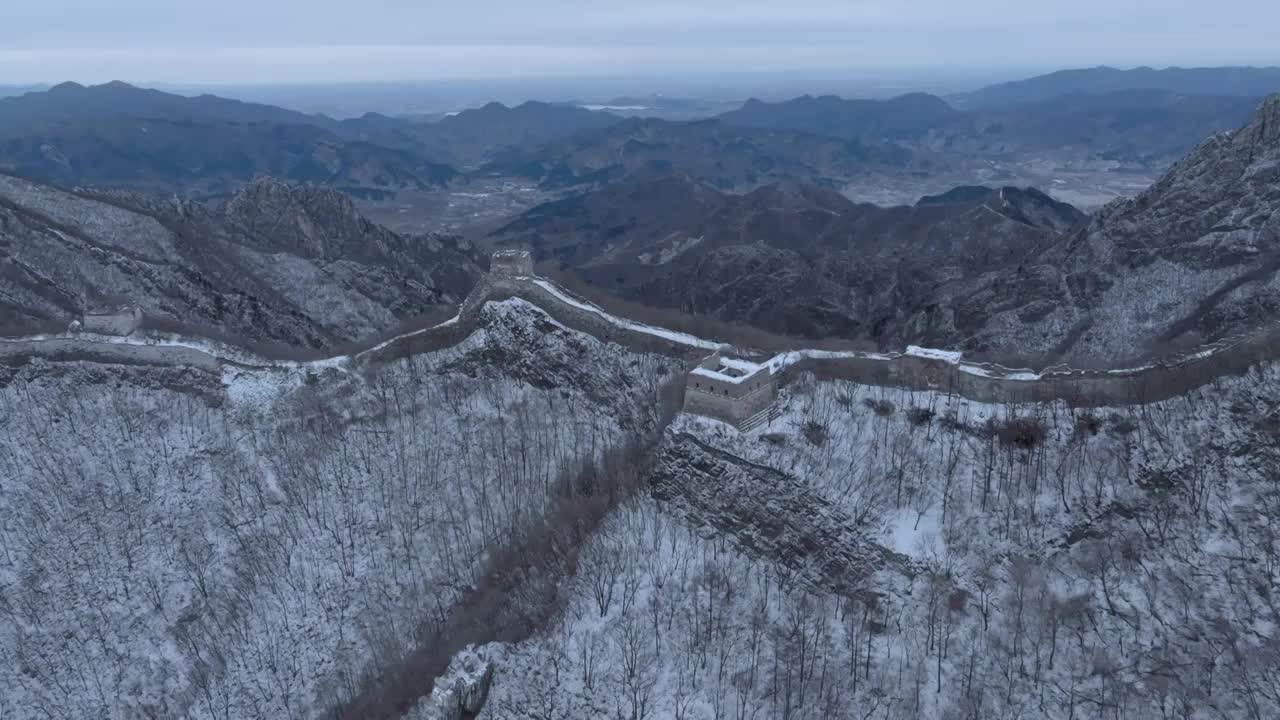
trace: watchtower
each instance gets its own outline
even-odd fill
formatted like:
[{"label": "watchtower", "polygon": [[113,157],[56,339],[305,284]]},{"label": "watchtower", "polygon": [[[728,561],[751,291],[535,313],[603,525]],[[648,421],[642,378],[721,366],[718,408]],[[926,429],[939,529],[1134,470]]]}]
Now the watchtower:
[{"label": "watchtower", "polygon": [[769,420],[774,410],[775,383],[771,368],[767,365],[726,357],[718,350],[699,363],[687,376],[684,408],[686,412],[722,420],[744,431],[749,430]]},{"label": "watchtower", "polygon": [[520,277],[525,277],[534,275],[533,260],[530,251],[524,250],[507,249],[494,252],[492,256],[490,269],[492,273],[500,275]]},{"label": "watchtower", "polygon": [[105,335],[126,336],[131,335],[142,323],[142,313],[138,307],[127,304],[113,304],[94,308],[85,312],[81,320],[80,329],[86,332]]}]

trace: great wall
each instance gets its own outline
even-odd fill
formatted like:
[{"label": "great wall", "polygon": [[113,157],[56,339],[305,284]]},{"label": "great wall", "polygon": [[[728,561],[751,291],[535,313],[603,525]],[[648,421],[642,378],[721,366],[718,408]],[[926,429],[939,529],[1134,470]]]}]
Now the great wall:
[{"label": "great wall", "polygon": [[[482,278],[452,318],[438,325],[401,335],[350,354],[309,361],[273,360],[227,344],[202,339],[140,332],[125,337],[78,332],[0,340],[0,365],[17,365],[37,357],[50,361],[73,360],[114,364],[180,366],[216,373],[225,367],[359,370],[457,345],[479,327],[481,308],[487,303],[519,299],[536,306],[560,324],[636,352],[659,353],[683,361],[691,372],[715,353],[726,352],[767,370],[771,401],[773,381],[784,383],[799,373],[811,372],[821,379],[843,379],[867,385],[942,392],[988,403],[1040,403],[1058,401],[1081,407],[1145,404],[1178,396],[1224,376],[1242,374],[1258,363],[1280,358],[1280,334],[1273,327],[1224,340],[1140,366],[1107,370],[1080,370],[1057,365],[1039,372],[966,361],[960,353],[913,348],[893,353],[841,352],[799,349],[770,355],[644,324],[613,315],[537,275],[521,262],[499,263],[495,257],[494,270]],[[751,403],[753,411],[743,416],[744,408],[705,407],[704,398],[690,400],[691,410],[720,417],[740,426],[760,410]]]}]

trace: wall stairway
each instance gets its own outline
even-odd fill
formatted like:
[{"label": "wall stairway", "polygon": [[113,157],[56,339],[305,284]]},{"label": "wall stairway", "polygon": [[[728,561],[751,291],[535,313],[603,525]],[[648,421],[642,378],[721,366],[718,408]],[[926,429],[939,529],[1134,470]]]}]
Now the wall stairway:
[{"label": "wall stairway", "polygon": [[771,422],[781,416],[781,410],[774,404],[770,404],[768,407],[747,418],[738,424],[738,429],[744,433]]}]

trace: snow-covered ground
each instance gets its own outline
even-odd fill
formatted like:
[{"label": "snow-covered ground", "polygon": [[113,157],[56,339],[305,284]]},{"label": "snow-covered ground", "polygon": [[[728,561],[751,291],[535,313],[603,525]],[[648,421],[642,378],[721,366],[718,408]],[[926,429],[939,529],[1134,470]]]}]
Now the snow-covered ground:
[{"label": "snow-covered ground", "polygon": [[353,695],[363,676],[391,665],[412,645],[418,627],[438,621],[473,580],[489,546],[538,513],[557,477],[652,422],[656,383],[674,369],[665,358],[630,354],[547,323],[546,316],[520,300],[488,305],[481,329],[458,346],[355,375],[333,368],[227,370],[223,386],[199,372],[202,394],[190,393],[181,370],[35,361],[0,393],[0,718],[309,718]]},{"label": "snow-covered ground", "polygon": [[[1280,532],[1279,367],[1267,365],[1159,404],[1081,411],[1063,405],[994,405],[935,394],[794,377],[780,390],[780,417],[747,434],[712,420],[682,415],[671,429],[757,466],[772,468],[831,506],[830,514],[907,558],[870,575],[853,591],[837,593],[643,493],[629,499],[589,537],[559,592],[562,610],[528,641],[486,649],[497,668],[485,718],[1041,718],[1267,718],[1280,716]],[[670,359],[631,353],[560,326],[528,303],[516,300],[486,305],[481,329],[456,347],[356,372],[341,364],[223,369],[223,374],[34,360],[0,392],[0,717],[313,718],[357,692],[364,675],[395,667],[422,625],[439,621],[473,582],[489,547],[541,512],[558,475],[651,425],[656,387],[678,369]],[[775,533],[796,532],[814,517],[780,514],[764,520]]]},{"label": "snow-covered ground", "polygon": [[[500,658],[492,698],[482,717],[809,718],[1266,718],[1280,716],[1280,639],[1275,590],[1280,587],[1280,485],[1279,426],[1264,419],[1280,394],[1280,369],[1272,364],[1245,378],[1231,378],[1177,399],[1142,407],[1075,411],[1065,406],[1000,406],[941,396],[801,378],[783,388],[781,419],[745,435],[714,420],[682,416],[669,432],[686,432],[743,459],[783,471],[831,501],[890,548],[911,557],[914,572],[878,572],[857,592],[840,595],[815,588],[767,557],[747,557],[727,535],[683,522],[664,503],[637,497],[592,539],[562,615],[536,639],[490,650]],[[779,533],[804,525],[806,517],[778,517]]]}]

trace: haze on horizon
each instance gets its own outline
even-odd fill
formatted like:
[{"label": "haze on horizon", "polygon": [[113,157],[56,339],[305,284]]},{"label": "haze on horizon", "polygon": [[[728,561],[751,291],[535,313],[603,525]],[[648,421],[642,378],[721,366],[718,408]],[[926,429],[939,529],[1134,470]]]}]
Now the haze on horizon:
[{"label": "haze on horizon", "polygon": [[70,81],[93,83],[116,79],[134,82],[208,84],[387,82],[439,79],[766,72],[846,68],[963,70],[1084,66],[1280,64],[1273,28],[1280,27],[1280,4],[1258,0],[1139,0],[1123,3],[1093,0],[1048,5],[1007,0],[979,0],[959,6],[946,0],[921,0],[908,5],[897,0],[701,0],[695,8],[674,0],[604,3],[581,0],[493,0],[466,4],[385,0],[351,3],[328,0],[232,0],[180,6],[171,0],[53,0],[12,4],[0,29],[0,84]]}]

